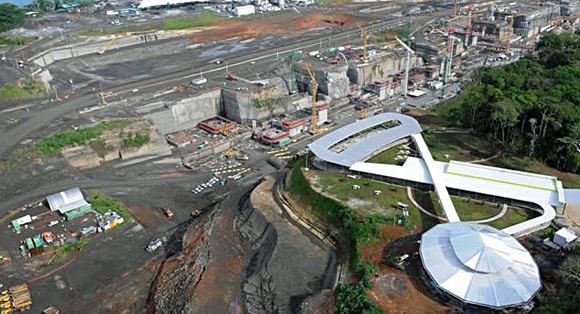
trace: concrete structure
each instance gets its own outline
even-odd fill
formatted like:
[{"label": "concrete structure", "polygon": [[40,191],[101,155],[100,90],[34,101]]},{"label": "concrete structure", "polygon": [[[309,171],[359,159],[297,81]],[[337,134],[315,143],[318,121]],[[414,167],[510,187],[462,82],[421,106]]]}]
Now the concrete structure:
[{"label": "concrete structure", "polygon": [[69,211],[88,206],[90,207],[90,205],[85,199],[81,191],[77,186],[68,190],[53,194],[46,197],[46,200],[49,206],[52,211],[58,211],[61,215]]},{"label": "concrete structure", "polygon": [[274,123],[276,127],[277,127],[283,130],[288,133],[290,137],[293,137],[299,135],[302,131],[306,129],[306,122],[308,122],[304,119],[297,119],[293,120],[287,119],[286,120],[278,121]]},{"label": "concrete structure", "polygon": [[466,303],[498,309],[527,304],[542,286],[538,267],[529,252],[516,240],[511,236],[490,226],[461,222],[437,225],[422,235],[420,247],[420,256],[424,267],[436,286],[456,298]]},{"label": "concrete structure", "polygon": [[255,7],[252,5],[246,5],[244,6],[238,6],[234,8],[234,15],[237,16],[241,16],[255,14]]},{"label": "concrete structure", "polygon": [[273,128],[254,134],[254,138],[266,145],[276,146],[281,145],[281,141],[284,144],[286,139],[289,139],[289,133],[275,128]]},{"label": "concrete structure", "polygon": [[158,7],[163,7],[188,4],[202,2],[206,2],[202,0],[140,0],[138,3],[138,8],[143,9],[153,8]]},{"label": "concrete structure", "polygon": [[[347,74],[351,82],[352,83],[361,86],[370,84],[374,82],[383,80],[389,76],[404,71],[405,67],[405,61],[406,57],[402,54],[390,52],[390,53],[385,52],[377,53],[377,54],[374,60],[367,63],[349,64],[348,72]],[[413,55],[410,60],[410,68],[419,67],[423,65],[423,62],[421,58]]]},{"label": "concrete structure", "polygon": [[184,147],[192,143],[194,139],[193,140],[193,136],[183,131],[178,132],[166,135],[166,141],[167,139],[168,143],[176,147]]},{"label": "concrete structure", "polygon": [[566,228],[562,228],[555,233],[554,236],[553,242],[561,247],[568,247],[571,243],[577,239],[577,238],[576,234],[572,231]]}]

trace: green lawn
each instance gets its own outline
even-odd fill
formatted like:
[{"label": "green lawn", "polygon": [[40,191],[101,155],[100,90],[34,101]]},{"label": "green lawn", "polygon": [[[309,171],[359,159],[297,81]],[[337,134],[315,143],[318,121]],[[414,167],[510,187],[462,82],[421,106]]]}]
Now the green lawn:
[{"label": "green lawn", "polygon": [[373,163],[390,164],[397,165],[401,165],[404,163],[404,159],[397,160],[394,158],[398,155],[401,155],[400,152],[403,149],[407,149],[404,147],[408,147],[411,152],[408,156],[417,156],[416,151],[411,143],[404,143],[387,149],[370,158],[365,162]]},{"label": "green lawn", "polygon": [[539,216],[539,214],[533,211],[520,208],[515,208],[509,207],[507,212],[502,218],[488,224],[498,229],[502,229],[522,222]]},{"label": "green lawn", "polygon": [[[401,213],[397,208],[397,203],[401,202],[409,205],[409,226],[425,229],[437,224],[436,220],[424,214],[411,204],[407,196],[407,192],[405,187],[393,185],[365,178],[355,179],[348,178],[346,175],[342,174],[328,172],[316,171],[315,174],[319,178],[318,182],[325,192],[333,195],[358,212],[364,214],[368,214],[380,212],[392,215]],[[374,190],[379,190],[383,193],[379,196],[374,194]],[[352,185],[359,185],[361,188],[357,190],[352,189]],[[352,206],[359,202],[361,206]]]},{"label": "green lawn", "polygon": [[492,143],[484,138],[469,134],[434,133],[423,132],[423,136],[431,152],[434,159],[438,161],[448,162],[449,160],[466,161],[471,161],[479,159],[487,158],[495,154],[494,152]]},{"label": "green lawn", "polygon": [[131,213],[127,209],[124,203],[101,192],[97,190],[90,190],[86,192],[89,196],[87,201],[92,205],[92,209],[100,214],[104,214],[109,211],[113,211],[120,215],[127,222],[133,220]]},{"label": "green lawn", "polygon": [[163,30],[172,30],[185,29],[195,27],[206,27],[211,26],[221,21],[227,20],[227,18],[219,16],[214,15],[208,12],[205,12],[201,14],[189,17],[185,17],[173,18],[164,20],[163,25]]}]

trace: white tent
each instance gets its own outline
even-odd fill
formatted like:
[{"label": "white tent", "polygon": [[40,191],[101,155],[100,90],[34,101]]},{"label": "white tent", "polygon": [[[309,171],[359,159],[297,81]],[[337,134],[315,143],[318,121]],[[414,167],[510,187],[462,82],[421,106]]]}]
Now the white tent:
[{"label": "white tent", "polygon": [[516,240],[508,234],[489,226],[462,222],[440,224],[423,234],[420,247],[420,255],[424,266],[436,285],[445,291],[467,303],[498,309],[527,303],[541,287],[541,281],[538,267],[528,251]]}]

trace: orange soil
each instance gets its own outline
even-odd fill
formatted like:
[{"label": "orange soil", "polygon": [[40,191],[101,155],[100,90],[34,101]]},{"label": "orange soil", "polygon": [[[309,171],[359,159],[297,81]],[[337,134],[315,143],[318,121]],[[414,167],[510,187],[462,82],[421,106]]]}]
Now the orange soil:
[{"label": "orange soil", "polygon": [[346,27],[354,25],[358,22],[363,22],[362,18],[357,17],[341,13],[333,14],[322,12],[315,12],[302,15],[291,13],[279,14],[274,16],[262,18],[258,20],[251,21],[247,20],[230,20],[210,28],[206,31],[194,36],[194,40],[199,41],[203,41],[223,39],[235,37],[254,37],[263,35],[278,34],[290,34],[314,28],[325,27]]},{"label": "orange soil", "polygon": [[383,260],[383,256],[385,249],[389,244],[389,242],[393,239],[399,238],[404,234],[406,230],[404,226],[386,225],[381,228],[381,236],[378,240],[373,243],[365,244],[360,247],[360,251],[362,260],[367,261],[371,261],[377,265],[381,264]]}]

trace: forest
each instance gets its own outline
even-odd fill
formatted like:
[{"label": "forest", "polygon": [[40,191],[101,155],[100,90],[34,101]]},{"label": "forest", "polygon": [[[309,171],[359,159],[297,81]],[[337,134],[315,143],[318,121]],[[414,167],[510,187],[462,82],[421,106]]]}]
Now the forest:
[{"label": "forest", "polygon": [[534,53],[513,63],[499,67],[482,67],[462,89],[462,94],[449,104],[439,109],[439,113],[459,127],[468,128],[475,132],[490,136],[501,145],[503,155],[534,158],[563,171],[580,173],[580,32],[574,33],[550,34],[542,37]]}]

